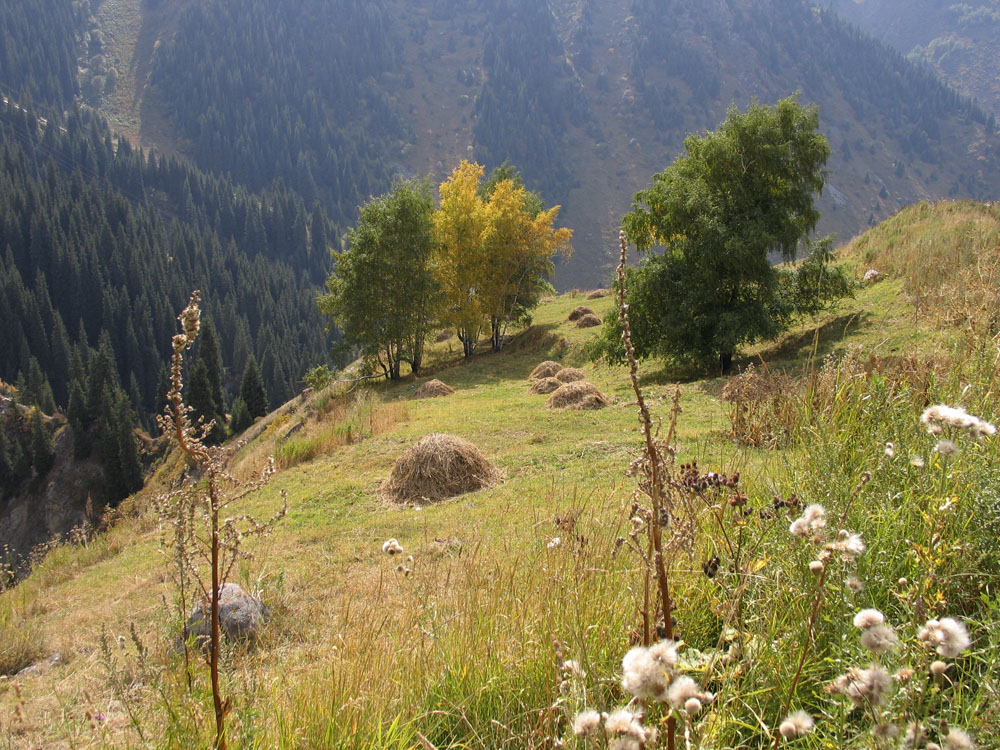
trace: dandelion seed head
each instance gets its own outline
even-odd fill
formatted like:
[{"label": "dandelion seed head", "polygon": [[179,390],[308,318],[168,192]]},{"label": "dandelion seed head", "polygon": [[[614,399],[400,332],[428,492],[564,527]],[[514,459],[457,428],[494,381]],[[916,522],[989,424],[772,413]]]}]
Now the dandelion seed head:
[{"label": "dandelion seed head", "polygon": [[917,634],[918,639],[922,641],[930,648],[934,648],[940,656],[947,658],[954,658],[971,646],[971,640],[964,624],[953,618],[947,617],[940,620],[930,619]]},{"label": "dandelion seed head", "polygon": [[786,717],[779,727],[779,731],[782,736],[787,739],[792,739],[803,736],[809,732],[814,727],[814,721],[811,715],[806,712],[801,710],[797,710]]},{"label": "dandelion seed head", "polygon": [[664,640],[649,647],[648,651],[650,658],[657,662],[665,667],[673,667],[676,663],[678,657],[676,647],[672,641]]},{"label": "dandelion seed head", "polygon": [[[669,681],[668,665],[652,656],[649,648],[638,646],[628,651],[622,661],[623,675],[621,683],[624,690],[639,699],[659,702],[663,701]],[[662,649],[656,652],[663,656]]]},{"label": "dandelion seed head", "polygon": [[818,560],[812,560],[809,565],[809,569],[813,574],[818,575],[823,571],[825,566],[823,562]]},{"label": "dandelion seed head", "polygon": [[383,543],[382,548],[383,553],[391,555],[400,554],[403,552],[403,548],[395,538],[390,538]]},{"label": "dandelion seed head", "polygon": [[575,717],[573,725],[573,733],[577,736],[589,736],[596,735],[600,730],[601,720],[601,716],[597,711],[591,710],[586,710],[581,712]]},{"label": "dandelion seed head", "polygon": [[880,624],[867,629],[861,636],[860,641],[863,646],[874,654],[881,654],[887,651],[894,649],[898,646],[899,641],[894,629],[889,624]]},{"label": "dandelion seed head", "polygon": [[945,744],[946,750],[972,750],[976,747],[969,734],[960,728],[954,727],[949,732],[945,739]]},{"label": "dandelion seed head", "polygon": [[900,730],[896,725],[888,723],[880,723],[873,726],[871,732],[874,737],[882,739],[892,739],[898,736]]},{"label": "dandelion seed head", "polygon": [[698,685],[691,677],[685,676],[680,676],[671,683],[667,692],[667,698],[669,702],[674,708],[679,709],[691,698],[698,698],[700,694],[700,690]]},{"label": "dandelion seed head", "polygon": [[864,584],[859,578],[855,577],[850,577],[847,581],[847,586],[849,590],[856,594],[861,592],[864,588]]},{"label": "dandelion seed head", "polygon": [[701,712],[703,707],[701,702],[697,697],[692,697],[687,700],[684,705],[684,709],[687,714],[692,717],[697,716]]},{"label": "dandelion seed head", "polygon": [[944,675],[948,668],[948,664],[946,662],[939,660],[934,660],[930,666],[930,673],[936,678],[940,678]]},{"label": "dandelion seed head", "polygon": [[620,738],[627,737],[642,743],[646,738],[646,733],[641,724],[641,715],[626,709],[619,709],[608,716],[605,720],[605,732],[608,738]]},{"label": "dandelion seed head", "polygon": [[885,621],[884,615],[878,610],[873,608],[863,609],[856,613],[853,619],[854,626],[861,629],[867,629],[877,625],[882,625]]},{"label": "dandelion seed head", "polygon": [[958,447],[952,440],[943,439],[938,442],[935,447],[936,452],[943,456],[952,456],[958,453]]},{"label": "dandelion seed head", "polygon": [[842,694],[848,697],[854,705],[860,707],[882,705],[886,698],[886,693],[890,684],[890,678],[888,672],[882,667],[878,665],[873,665],[866,669],[852,668],[844,674],[835,679],[829,688],[830,692]]},{"label": "dandelion seed head", "polygon": [[915,455],[910,458],[910,465],[916,468],[922,468],[925,466],[925,462],[923,458],[919,456]]}]

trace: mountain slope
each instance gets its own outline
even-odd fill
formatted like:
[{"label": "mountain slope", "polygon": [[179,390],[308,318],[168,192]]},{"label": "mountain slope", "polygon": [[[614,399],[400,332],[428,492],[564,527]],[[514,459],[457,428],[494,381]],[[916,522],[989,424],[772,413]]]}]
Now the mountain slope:
[{"label": "mountain slope", "polygon": [[1000,113],[1000,82],[996,74],[997,60],[1000,55],[1000,4],[996,0],[959,3],[947,0],[828,0],[829,6],[848,19],[914,60],[929,64],[944,81],[967,96],[977,99],[980,105],[996,114]]}]

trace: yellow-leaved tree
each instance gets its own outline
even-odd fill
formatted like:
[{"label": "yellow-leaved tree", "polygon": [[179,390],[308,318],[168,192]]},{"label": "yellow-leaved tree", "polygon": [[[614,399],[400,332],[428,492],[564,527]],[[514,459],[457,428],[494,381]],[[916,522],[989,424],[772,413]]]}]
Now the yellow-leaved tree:
[{"label": "yellow-leaved tree", "polygon": [[529,321],[530,310],[537,306],[543,294],[552,292],[552,288],[548,281],[554,270],[553,258],[558,254],[569,256],[572,231],[567,228],[554,229],[553,225],[561,207],[556,206],[546,210],[533,210],[538,203],[516,180],[507,178],[496,182],[486,204],[486,222],[482,237],[484,264],[484,274],[479,286],[480,304],[489,322],[493,351],[501,351],[506,329],[511,322],[520,323]]},{"label": "yellow-leaved tree", "polygon": [[437,244],[433,264],[434,272],[441,289],[443,307],[440,320],[443,325],[456,329],[466,357],[473,355],[483,324],[484,316],[478,291],[484,273],[485,261],[482,242],[486,221],[486,204],[477,190],[485,169],[477,164],[463,161],[440,187],[441,204],[433,216],[434,238]]},{"label": "yellow-leaved tree", "polygon": [[438,244],[434,268],[445,299],[441,320],[444,325],[456,328],[467,358],[473,354],[481,331],[488,327],[494,352],[502,348],[508,324],[530,321],[530,311],[551,288],[548,281],[554,270],[554,259],[557,254],[570,255],[571,229],[553,227],[559,206],[542,211],[541,198],[525,189],[518,174],[506,164],[496,169],[487,182],[483,184],[484,168],[477,164],[463,161],[440,187],[441,203],[434,216],[435,239]]}]

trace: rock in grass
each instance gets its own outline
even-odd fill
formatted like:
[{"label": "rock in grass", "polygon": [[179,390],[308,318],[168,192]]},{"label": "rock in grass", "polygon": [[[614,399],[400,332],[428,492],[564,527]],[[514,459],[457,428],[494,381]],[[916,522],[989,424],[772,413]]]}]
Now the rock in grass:
[{"label": "rock in grass", "polygon": [[[220,588],[219,607],[219,616],[220,632],[226,637],[236,640],[256,640],[271,613],[261,600],[251,595],[236,583],[226,583]],[[210,602],[201,602],[192,609],[185,630],[187,637],[194,636],[200,644],[211,637]]]}]

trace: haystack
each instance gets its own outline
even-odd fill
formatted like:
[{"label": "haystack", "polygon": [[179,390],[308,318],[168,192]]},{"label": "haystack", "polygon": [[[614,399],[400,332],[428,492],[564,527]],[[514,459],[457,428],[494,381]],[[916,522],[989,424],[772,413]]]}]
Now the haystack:
[{"label": "haystack", "polygon": [[593,313],[584,315],[577,320],[576,325],[577,328],[589,328],[599,326],[603,323],[600,318]]},{"label": "haystack", "polygon": [[446,396],[454,394],[455,390],[443,382],[437,379],[432,379],[419,386],[414,393],[414,398],[419,399],[432,398]]},{"label": "haystack", "polygon": [[561,384],[563,384],[585,380],[586,376],[583,370],[576,368],[564,368],[556,374],[555,379]]},{"label": "haystack", "polygon": [[461,438],[436,433],[423,438],[398,458],[388,478],[381,486],[382,496],[396,503],[436,501],[493,486],[502,479],[502,473],[491,464],[474,444]]},{"label": "haystack", "polygon": [[551,409],[564,410],[578,410],[599,409],[610,405],[611,401],[593,385],[587,381],[578,381],[565,384],[551,394],[547,402],[547,407]]},{"label": "haystack", "polygon": [[529,392],[536,395],[541,394],[550,394],[562,386],[563,382],[554,377],[548,377],[544,378],[541,378],[535,381]]},{"label": "haystack", "polygon": [[570,321],[576,321],[587,315],[594,315],[593,310],[584,306],[578,306],[569,314],[568,319]]},{"label": "haystack", "polygon": [[590,292],[585,298],[589,300],[604,298],[608,294],[608,290],[604,289],[598,289]]},{"label": "haystack", "polygon": [[547,360],[536,366],[529,376],[529,379],[534,380],[544,378],[554,377],[564,366],[559,363],[551,360]]}]

